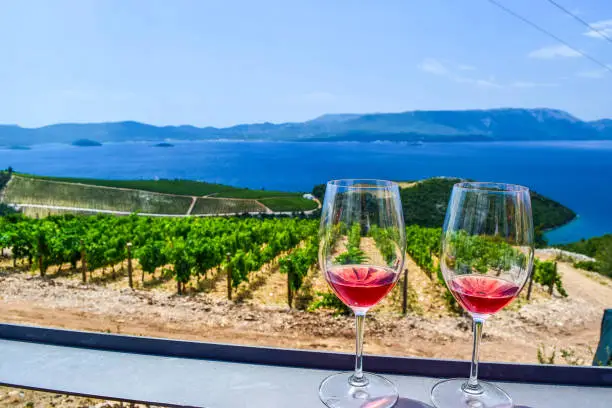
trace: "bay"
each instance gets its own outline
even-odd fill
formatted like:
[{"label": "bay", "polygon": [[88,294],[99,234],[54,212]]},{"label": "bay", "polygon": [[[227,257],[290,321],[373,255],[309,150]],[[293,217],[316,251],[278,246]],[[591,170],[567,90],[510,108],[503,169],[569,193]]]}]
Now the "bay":
[{"label": "bay", "polygon": [[436,176],[453,176],[485,181],[507,182],[525,185],[571,208],[579,214],[579,218],[571,223],[546,234],[551,243],[564,243],[612,232],[612,141],[574,142],[429,143],[418,146],[405,143],[336,143],[242,142],[219,141],[205,142],[172,142],[173,148],[161,148],[142,142],[108,143],[100,147],[78,147],[58,144],[38,145],[29,150],[0,149],[0,168],[11,166],[19,172],[53,176],[124,179],[183,178],[247,187],[295,191],[310,191],[314,185],[336,178],[378,178],[398,180],[413,180]]}]

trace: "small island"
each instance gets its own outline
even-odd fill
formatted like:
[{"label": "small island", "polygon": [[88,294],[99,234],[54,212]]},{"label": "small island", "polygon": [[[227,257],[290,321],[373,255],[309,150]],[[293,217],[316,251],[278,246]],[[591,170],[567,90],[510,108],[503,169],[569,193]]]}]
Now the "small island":
[{"label": "small island", "polygon": [[74,146],[81,147],[98,147],[102,146],[102,143],[93,140],[87,139],[79,139],[72,142],[73,147]]},{"label": "small island", "polygon": [[174,145],[170,143],[165,142],[161,142],[154,145],[153,147],[158,147],[167,148],[174,147]]},{"label": "small island", "polygon": [[11,150],[31,150],[31,147],[22,145],[12,145],[8,147]]}]

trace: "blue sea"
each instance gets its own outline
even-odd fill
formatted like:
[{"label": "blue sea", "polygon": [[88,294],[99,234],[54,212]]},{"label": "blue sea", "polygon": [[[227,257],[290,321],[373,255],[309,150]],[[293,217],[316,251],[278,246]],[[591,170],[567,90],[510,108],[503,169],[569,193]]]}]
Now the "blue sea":
[{"label": "blue sea", "polygon": [[580,215],[574,222],[548,233],[547,237],[551,243],[563,243],[612,232],[612,142],[526,142],[472,143],[433,143],[418,146],[400,143],[331,143],[241,142],[216,141],[212,142],[173,142],[174,148],[153,147],[151,143],[112,143],[99,147],[76,147],[56,144],[40,145],[26,151],[0,149],[0,169],[11,165],[16,171],[45,175],[125,179],[184,178],[246,187],[298,191],[310,191],[313,185],[335,178],[379,178],[399,180],[413,180],[436,176],[454,176],[486,181],[510,182],[525,185],[571,208]]}]

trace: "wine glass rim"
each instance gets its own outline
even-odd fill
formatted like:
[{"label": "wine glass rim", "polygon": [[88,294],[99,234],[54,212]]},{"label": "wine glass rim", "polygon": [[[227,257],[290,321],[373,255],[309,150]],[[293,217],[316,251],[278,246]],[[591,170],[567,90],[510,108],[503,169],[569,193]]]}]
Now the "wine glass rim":
[{"label": "wine glass rim", "polygon": [[[327,185],[331,187],[351,189],[358,190],[366,190],[370,189],[374,190],[379,189],[386,189],[398,187],[397,183],[389,180],[377,179],[368,179],[366,178],[362,179],[356,178],[354,179],[336,179],[328,181]],[[358,185],[362,183],[367,185]]]},{"label": "wine glass rim", "polygon": [[465,191],[483,192],[498,193],[525,193],[529,192],[529,188],[520,185],[514,184],[495,182],[461,182],[455,184],[454,188]]}]

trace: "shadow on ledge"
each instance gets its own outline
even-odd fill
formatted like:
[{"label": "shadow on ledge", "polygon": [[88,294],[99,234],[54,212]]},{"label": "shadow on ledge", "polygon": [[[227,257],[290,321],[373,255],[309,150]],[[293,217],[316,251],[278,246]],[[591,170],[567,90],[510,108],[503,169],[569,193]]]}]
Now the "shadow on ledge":
[{"label": "shadow on ledge", "polygon": [[400,397],[394,408],[434,408],[433,406],[419,401],[406,398],[402,398]]}]

